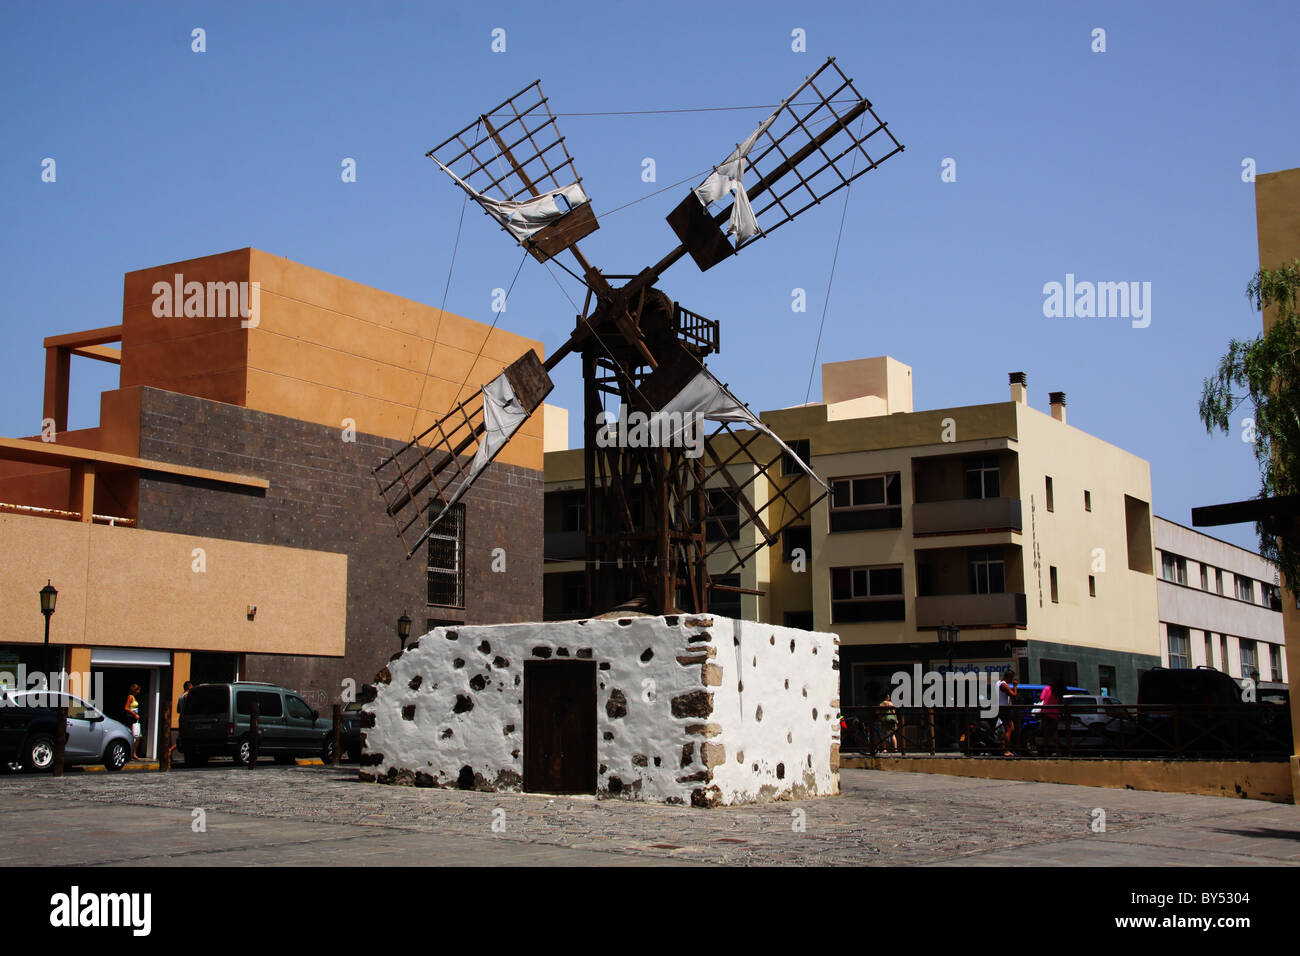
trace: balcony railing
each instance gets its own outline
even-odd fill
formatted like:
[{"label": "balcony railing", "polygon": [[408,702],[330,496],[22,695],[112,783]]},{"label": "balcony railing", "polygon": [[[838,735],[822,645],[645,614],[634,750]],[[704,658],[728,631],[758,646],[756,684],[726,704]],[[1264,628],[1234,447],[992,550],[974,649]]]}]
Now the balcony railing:
[{"label": "balcony railing", "polygon": [[1027,626],[1025,594],[1017,592],[991,594],[971,594],[920,596],[916,598],[916,627],[923,628],[951,624],[961,627]]},{"label": "balcony railing", "polygon": [[913,506],[913,535],[1012,530],[1020,531],[1022,527],[1021,512],[1021,501],[1017,498],[987,498],[983,499],[963,499],[918,503]]}]

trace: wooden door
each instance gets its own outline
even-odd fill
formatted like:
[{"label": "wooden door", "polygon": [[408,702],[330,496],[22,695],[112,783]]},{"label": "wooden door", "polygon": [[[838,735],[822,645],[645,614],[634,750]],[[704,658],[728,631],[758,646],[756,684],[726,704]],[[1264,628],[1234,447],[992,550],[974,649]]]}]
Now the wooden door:
[{"label": "wooden door", "polygon": [[560,793],[594,793],[596,789],[597,764],[596,747],[597,724],[596,695],[597,671],[595,662],[588,660],[525,661],[524,678],[524,789],[533,792]]}]

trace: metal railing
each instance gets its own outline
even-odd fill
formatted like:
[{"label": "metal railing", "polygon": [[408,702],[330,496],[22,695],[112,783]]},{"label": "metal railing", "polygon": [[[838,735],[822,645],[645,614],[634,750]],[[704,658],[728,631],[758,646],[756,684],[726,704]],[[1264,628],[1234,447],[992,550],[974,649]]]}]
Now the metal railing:
[{"label": "metal railing", "polygon": [[[1246,704],[1232,708],[1120,705],[1071,705],[1064,707],[1054,732],[1050,720],[1045,720],[1038,704],[1009,707],[1014,717],[1010,751],[1020,757],[1184,759],[1284,759],[1294,753],[1289,709],[1269,704]],[[876,754],[891,752],[941,754],[1002,755],[1005,747],[1004,725],[973,707],[851,707],[842,709],[841,752]]]}]

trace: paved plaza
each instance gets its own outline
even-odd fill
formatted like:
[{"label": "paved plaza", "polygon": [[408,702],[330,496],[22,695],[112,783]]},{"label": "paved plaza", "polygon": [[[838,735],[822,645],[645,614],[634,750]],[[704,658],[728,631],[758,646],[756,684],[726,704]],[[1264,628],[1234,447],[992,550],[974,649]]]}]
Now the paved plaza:
[{"label": "paved plaza", "polygon": [[[358,783],[355,768],[266,766],[251,771],[216,765],[167,773],[78,773],[59,778],[23,774],[0,777],[0,865],[603,865],[1098,865],[1292,865],[1300,861],[1300,807],[1224,798],[865,770],[843,770],[841,798],[706,810],[584,798],[407,788]],[[1105,832],[1094,829],[1103,811]]]}]

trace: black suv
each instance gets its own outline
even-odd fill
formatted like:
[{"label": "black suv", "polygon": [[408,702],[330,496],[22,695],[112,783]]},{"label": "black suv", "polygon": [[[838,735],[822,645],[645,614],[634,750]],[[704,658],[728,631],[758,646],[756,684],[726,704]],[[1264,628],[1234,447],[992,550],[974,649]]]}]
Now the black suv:
[{"label": "black suv", "polygon": [[1243,685],[1229,675],[1208,666],[1184,669],[1153,668],[1142,675],[1138,693],[1140,745],[1143,749],[1160,749],[1187,756],[1257,756],[1292,753],[1289,713],[1285,708],[1246,699]]}]

